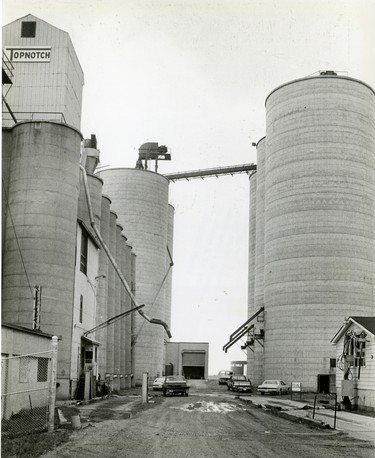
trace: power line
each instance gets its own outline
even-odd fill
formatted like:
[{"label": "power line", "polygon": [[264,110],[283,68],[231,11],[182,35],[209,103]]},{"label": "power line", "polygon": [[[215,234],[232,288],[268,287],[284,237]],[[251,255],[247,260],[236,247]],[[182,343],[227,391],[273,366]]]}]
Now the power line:
[{"label": "power line", "polygon": [[11,222],[15,237],[22,264],[24,269],[25,274],[32,298],[34,299],[33,289],[32,289],[30,281],[27,272],[20,245],[12,215],[7,195],[4,184],[4,180],[2,180],[3,195],[4,195]]}]

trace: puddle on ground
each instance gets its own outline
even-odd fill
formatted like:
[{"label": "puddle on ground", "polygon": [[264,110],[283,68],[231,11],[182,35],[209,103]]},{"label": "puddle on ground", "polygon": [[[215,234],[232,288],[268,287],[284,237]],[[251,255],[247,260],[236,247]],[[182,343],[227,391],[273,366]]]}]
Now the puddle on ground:
[{"label": "puddle on ground", "polygon": [[202,401],[200,402],[195,402],[178,406],[171,406],[171,408],[182,410],[188,412],[196,411],[200,412],[213,413],[217,413],[226,414],[226,413],[240,410],[244,410],[242,407],[232,403],[222,402]]}]

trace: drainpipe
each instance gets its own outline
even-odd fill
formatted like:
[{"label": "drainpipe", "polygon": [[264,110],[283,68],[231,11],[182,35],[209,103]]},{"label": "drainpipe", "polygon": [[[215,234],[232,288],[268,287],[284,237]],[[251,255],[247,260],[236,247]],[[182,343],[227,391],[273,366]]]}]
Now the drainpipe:
[{"label": "drainpipe", "polygon": [[[109,250],[102,237],[95,223],[91,204],[91,200],[88,187],[87,176],[86,171],[83,165],[79,165],[82,173],[83,181],[91,226],[110,261],[131,299],[133,303],[136,307],[140,307],[125,278],[118,267],[116,262]],[[168,325],[163,321],[159,319],[153,318],[149,318],[142,310],[138,309],[138,313],[146,320],[152,324],[155,324],[163,326],[169,338],[172,338]]]}]

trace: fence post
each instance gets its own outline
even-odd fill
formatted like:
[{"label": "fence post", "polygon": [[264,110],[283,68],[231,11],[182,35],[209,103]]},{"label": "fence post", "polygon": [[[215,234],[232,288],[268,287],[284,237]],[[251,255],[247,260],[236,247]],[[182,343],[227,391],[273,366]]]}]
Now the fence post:
[{"label": "fence post", "polygon": [[142,403],[148,403],[148,373],[146,372],[143,373],[142,384]]},{"label": "fence post", "polygon": [[54,430],[55,403],[56,399],[56,391],[57,369],[57,361],[58,339],[57,335],[52,337],[51,352],[51,371],[49,393],[49,401],[48,408],[49,406],[48,428],[48,432],[53,432]]}]

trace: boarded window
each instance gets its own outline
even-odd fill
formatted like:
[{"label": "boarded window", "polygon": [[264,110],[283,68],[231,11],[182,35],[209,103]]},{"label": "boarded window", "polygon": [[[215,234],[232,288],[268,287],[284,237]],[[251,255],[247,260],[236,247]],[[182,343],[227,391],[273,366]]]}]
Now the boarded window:
[{"label": "boarded window", "polygon": [[81,243],[80,262],[80,270],[85,274],[87,274],[87,264],[88,258],[87,260],[88,254],[88,235],[85,229],[83,228],[82,227],[81,239]]},{"label": "boarded window", "polygon": [[23,21],[21,27],[21,37],[28,38],[35,38],[36,34],[36,22],[34,21]]},{"label": "boarded window", "polygon": [[47,358],[38,358],[37,375],[37,381],[40,382],[46,382],[48,379],[48,365],[49,359]]}]

